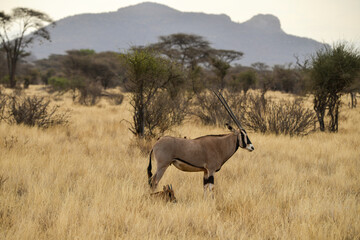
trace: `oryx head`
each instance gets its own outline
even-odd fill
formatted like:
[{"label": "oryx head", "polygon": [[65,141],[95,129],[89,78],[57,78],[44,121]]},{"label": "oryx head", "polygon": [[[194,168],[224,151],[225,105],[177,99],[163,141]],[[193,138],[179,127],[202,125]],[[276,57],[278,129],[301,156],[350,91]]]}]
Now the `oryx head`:
[{"label": "oryx head", "polygon": [[234,132],[237,136],[238,137],[239,147],[244,148],[245,148],[250,151],[253,151],[254,149],[254,147],[249,138],[245,130],[246,129],[242,129],[236,130],[231,126],[228,124],[226,124],[226,125],[230,131]]},{"label": "oryx head", "polygon": [[228,105],[226,101],[220,92],[213,91],[225,108],[237,126],[238,126],[239,130],[236,130],[233,128],[228,124],[227,123],[228,128],[236,134],[238,138],[239,145],[241,148],[245,148],[250,151],[254,151],[254,147],[249,138],[245,130],[241,125],[239,121],[234,114],[231,109]]}]

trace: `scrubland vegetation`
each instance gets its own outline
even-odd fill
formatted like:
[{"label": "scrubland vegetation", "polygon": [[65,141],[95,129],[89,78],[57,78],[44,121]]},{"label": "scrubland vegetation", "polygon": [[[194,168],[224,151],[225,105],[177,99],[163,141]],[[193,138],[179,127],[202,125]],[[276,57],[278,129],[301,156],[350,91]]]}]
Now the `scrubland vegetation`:
[{"label": "scrubland vegetation", "polygon": [[[0,239],[278,239],[360,239],[360,110],[356,107],[359,90],[360,52],[344,42],[324,47],[302,63],[270,67],[260,61],[247,68],[237,63],[244,53],[230,50],[215,49],[202,36],[180,33],[159,37],[159,42],[144,46],[135,46],[123,53],[106,52],[98,53],[90,49],[71,50],[62,55],[51,55],[46,59],[34,61],[21,61],[31,53],[24,51],[35,38],[24,39],[24,31],[13,41],[7,38],[7,29],[30,26],[39,27],[33,35],[49,40],[48,31],[39,24],[31,25],[34,13],[43,22],[51,22],[47,15],[27,8],[16,8],[10,16],[1,11],[0,85]],[[182,172],[172,167],[167,170],[159,185],[171,184],[178,203],[169,203],[150,195],[146,170],[151,146],[158,137],[165,135],[194,138],[204,135],[228,133],[223,124],[232,120],[212,92],[220,90],[248,133],[255,148],[254,153],[239,149],[215,176],[215,198],[203,198],[203,174]]]},{"label": "scrubland vegetation", "polygon": [[[44,96],[61,105],[61,110],[70,109],[71,116],[69,125],[60,125],[45,129],[0,123],[0,239],[225,239],[356,239],[360,237],[360,167],[359,163],[360,155],[360,112],[358,108],[351,109],[343,105],[341,119],[341,127],[336,134],[317,132],[303,137],[255,133],[248,131],[256,150],[250,153],[240,148],[215,176],[215,199],[203,199],[202,173],[184,173],[170,166],[159,185],[172,184],[177,200],[175,204],[151,198],[146,173],[148,154],[137,147],[138,141],[128,129],[132,116],[128,92],[121,105],[114,105],[103,99],[94,106],[90,107],[72,103],[72,94],[58,96],[44,92],[41,87],[32,87],[23,94]],[[199,120],[188,119],[166,133],[175,136],[193,138],[203,135],[227,133],[226,128],[200,124]],[[288,97],[278,92],[267,92],[275,98]]]}]

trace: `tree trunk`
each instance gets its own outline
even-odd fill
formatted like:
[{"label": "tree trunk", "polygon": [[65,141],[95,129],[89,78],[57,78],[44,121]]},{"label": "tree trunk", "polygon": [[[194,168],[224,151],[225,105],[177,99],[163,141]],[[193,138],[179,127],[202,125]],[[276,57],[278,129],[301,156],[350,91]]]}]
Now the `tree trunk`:
[{"label": "tree trunk", "polygon": [[335,132],[338,132],[338,126],[339,112],[340,100],[338,100],[336,104],[335,111]]},{"label": "tree trunk", "polygon": [[356,108],[357,101],[356,96],[356,92],[352,92],[350,93],[351,101],[351,106],[349,107],[353,108]]},{"label": "tree trunk", "polygon": [[332,132],[337,132],[338,130],[338,120],[339,112],[340,100],[340,96],[336,95],[334,95],[329,98],[329,102],[328,104],[329,108],[329,112],[328,113],[330,116],[331,117],[329,125],[329,131]]},{"label": "tree trunk", "polygon": [[145,134],[145,117],[144,94],[144,88],[143,83],[141,83],[139,89],[138,93],[134,93],[138,95],[136,98],[138,99],[136,100],[135,101],[135,112],[134,117],[135,131],[137,136],[143,138]]},{"label": "tree trunk", "polygon": [[13,72],[11,72],[9,76],[9,87],[11,88],[15,88],[16,84],[15,73]]},{"label": "tree trunk", "polygon": [[325,131],[324,116],[325,118],[325,111],[327,104],[326,100],[326,96],[321,94],[317,95],[315,95],[314,102],[314,109],[316,113],[317,118],[319,122],[320,131]]},{"label": "tree trunk", "polygon": [[225,76],[220,76],[220,89],[224,89],[225,87],[225,79],[224,81]]},{"label": "tree trunk", "polygon": [[144,125],[144,108],[145,107],[141,106],[138,113],[138,136],[143,137],[144,137],[144,129],[145,131],[144,127],[145,123]]},{"label": "tree trunk", "polygon": [[354,94],[354,104],[355,102],[354,106],[356,109],[357,103],[357,97],[355,92]]},{"label": "tree trunk", "polygon": [[323,111],[323,113],[317,112],[316,111],[317,118],[319,122],[320,131],[324,132],[325,131],[324,116],[325,115]]},{"label": "tree trunk", "polygon": [[9,61],[11,61],[11,65],[9,67],[9,87],[11,88],[15,88],[16,86],[16,80],[15,76],[16,70],[16,66],[17,60],[13,58]]}]

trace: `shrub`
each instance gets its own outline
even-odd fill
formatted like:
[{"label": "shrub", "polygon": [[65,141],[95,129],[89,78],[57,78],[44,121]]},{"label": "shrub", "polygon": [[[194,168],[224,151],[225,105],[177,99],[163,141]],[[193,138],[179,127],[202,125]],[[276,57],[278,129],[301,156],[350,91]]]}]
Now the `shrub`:
[{"label": "shrub", "polygon": [[79,88],[80,95],[78,99],[78,102],[83,105],[92,106],[96,104],[99,100],[101,96],[102,90],[100,83],[96,82],[89,82],[86,84],[82,86],[84,87]]},{"label": "shrub", "polygon": [[7,100],[6,96],[1,93],[1,88],[0,91],[0,123],[3,119],[4,121],[5,116],[4,114],[7,101]]},{"label": "shrub", "polygon": [[[270,133],[290,135],[305,135],[313,130],[316,119],[315,112],[303,106],[303,102],[300,98],[293,100],[283,100],[277,101],[265,98],[260,93],[242,94],[230,94],[224,91],[223,95],[234,113],[242,124],[244,128],[249,129],[263,133]],[[191,113],[199,118],[205,124],[223,125],[223,124],[232,122],[230,117],[214,94],[206,92],[197,95],[194,108]]]},{"label": "shrub", "polygon": [[124,95],[120,93],[116,94],[118,93],[115,93],[107,95],[109,99],[109,102],[114,105],[121,105],[124,99]]},{"label": "shrub", "polygon": [[50,101],[46,101],[43,97],[40,98],[35,96],[33,97],[19,97],[13,96],[8,99],[6,106],[7,111],[5,119],[9,124],[22,124],[30,126],[37,126],[41,128],[47,128],[51,126],[67,124],[68,122],[68,112],[62,113],[58,113],[59,106],[49,107]]},{"label": "shrub", "polygon": [[302,99],[298,98],[294,100],[287,100],[283,99],[278,101],[267,99],[263,100],[260,94],[251,94],[246,100],[247,109],[244,114],[244,126],[250,129],[264,133],[266,132],[278,134],[283,134],[292,136],[295,135],[305,135],[314,130],[316,120],[316,116],[314,111],[303,106],[304,104]]},{"label": "shrub", "polygon": [[168,60],[149,50],[136,49],[121,56],[121,59],[126,67],[126,74],[127,80],[125,87],[130,93],[130,103],[133,108],[133,120],[131,124],[130,131],[136,136],[142,138],[150,138],[157,137],[167,130],[182,121],[184,115],[182,111],[186,100],[182,101],[183,94],[180,87],[183,82],[183,76],[179,66]]},{"label": "shrub", "polygon": [[247,106],[247,110],[242,113],[245,120],[241,119],[244,123],[244,127],[257,131],[264,133],[268,131],[268,129],[266,121],[266,116],[269,112],[268,111],[268,99],[266,99],[264,94],[260,95],[256,94],[248,94],[246,99],[245,100],[244,104]]},{"label": "shrub", "polygon": [[229,84],[231,88],[232,89],[236,91],[243,90],[245,94],[246,94],[249,89],[250,89],[255,85],[256,81],[256,75],[254,71],[252,70],[248,70],[243,72],[242,72],[237,76],[236,77],[234,76],[232,80],[231,80]]},{"label": "shrub", "polygon": [[3,76],[0,80],[0,84],[7,86],[9,83],[9,75],[7,75]]},{"label": "shrub", "polygon": [[[194,100],[194,105],[190,113],[191,114],[199,118],[203,124],[208,125],[223,125],[226,123],[230,123],[232,120],[228,113],[226,111],[223,106],[218,99],[213,93],[206,91],[197,94]],[[223,94],[229,105],[234,112],[238,117],[241,116],[244,111],[244,106],[243,108],[244,99],[243,101],[244,96],[240,94],[230,94],[224,90]]]},{"label": "shrub", "polygon": [[314,111],[303,107],[303,101],[299,98],[292,101],[287,100],[283,100],[276,104],[272,102],[269,107],[268,121],[269,131],[276,134],[298,135],[308,134],[310,132],[315,129],[314,126],[316,119]]},{"label": "shrub", "polygon": [[54,91],[66,92],[71,90],[73,94],[73,102],[77,101],[79,103],[83,105],[91,106],[96,104],[101,96],[102,92],[102,88],[100,83],[95,81],[94,82],[83,78],[83,77],[76,76],[70,79],[59,77],[51,77],[48,81],[49,84]]},{"label": "shrub", "polygon": [[146,113],[144,119],[145,128],[148,130],[147,135],[150,137],[157,137],[162,136],[164,132],[168,130],[173,126],[179,125],[183,120],[186,114],[184,110],[186,108],[187,104],[186,100],[182,96],[178,96],[171,98],[170,94],[166,91],[162,91],[157,93],[149,103],[146,109]]}]

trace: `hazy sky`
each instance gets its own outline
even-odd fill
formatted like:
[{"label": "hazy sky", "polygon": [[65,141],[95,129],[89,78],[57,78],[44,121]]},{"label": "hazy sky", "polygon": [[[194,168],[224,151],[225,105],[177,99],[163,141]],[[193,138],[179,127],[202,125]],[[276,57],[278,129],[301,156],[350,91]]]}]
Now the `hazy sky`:
[{"label": "hazy sky", "polygon": [[[176,9],[182,11],[200,12],[218,14],[224,13],[231,17],[234,22],[244,22],[259,13],[267,13],[275,15],[280,19],[283,30],[289,34],[305,37],[312,38],[321,42],[331,43],[341,40],[345,40],[354,43],[360,49],[360,0],[248,0],[246,1],[240,0],[152,0],[152,2],[160,3]],[[68,0],[0,0],[0,10],[8,12],[13,8],[21,6],[33,8],[47,13],[55,20],[81,13],[94,13],[115,11],[119,8],[144,2],[140,0]]]}]

